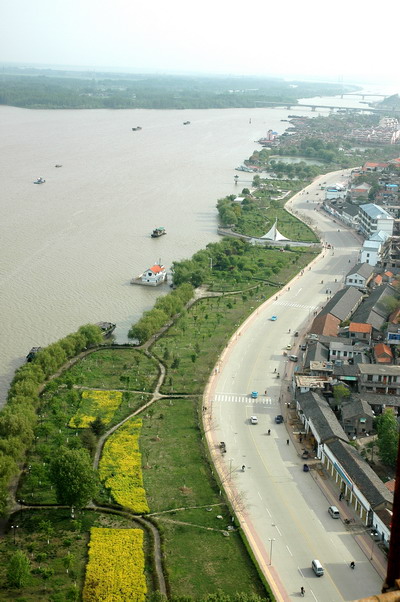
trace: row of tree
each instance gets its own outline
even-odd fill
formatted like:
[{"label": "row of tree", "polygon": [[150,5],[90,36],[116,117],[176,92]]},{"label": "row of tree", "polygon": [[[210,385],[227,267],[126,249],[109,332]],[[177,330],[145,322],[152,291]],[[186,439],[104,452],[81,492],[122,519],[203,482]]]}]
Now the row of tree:
[{"label": "row of tree", "polygon": [[0,514],[6,514],[8,506],[8,492],[10,483],[13,477],[18,474],[20,467],[33,440],[38,417],[37,413],[40,407],[40,398],[39,393],[50,376],[54,374],[70,359],[86,348],[100,344],[103,339],[102,333],[99,327],[94,325],[81,326],[78,331],[45,348],[37,353],[32,362],[26,364],[16,371],[14,378],[9,389],[7,403],[0,414]]},{"label": "row of tree", "polygon": [[184,283],[167,295],[158,298],[153,308],[143,314],[142,318],[137,323],[133,325],[129,331],[128,336],[138,340],[140,344],[144,342],[161,329],[175,315],[181,312],[186,304],[193,297],[193,286],[189,283]]},{"label": "row of tree", "polygon": [[136,74],[78,73],[71,73],[53,70],[18,70],[9,68],[8,73],[3,69],[0,96],[0,104],[37,108],[116,108],[185,109],[248,107],[258,107],[263,102],[274,101],[295,103],[298,98],[321,95],[334,95],[339,93],[338,85],[333,84],[298,82],[296,86],[292,86],[290,82],[277,78],[213,76],[181,76]]}]

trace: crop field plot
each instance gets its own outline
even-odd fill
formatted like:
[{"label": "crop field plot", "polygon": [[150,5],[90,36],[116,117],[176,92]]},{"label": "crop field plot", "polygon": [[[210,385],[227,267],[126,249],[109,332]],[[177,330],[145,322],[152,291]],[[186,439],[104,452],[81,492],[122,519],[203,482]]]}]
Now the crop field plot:
[{"label": "crop field plot", "polygon": [[78,410],[70,420],[68,425],[72,428],[88,428],[93,421],[97,418],[101,419],[104,425],[108,425],[112,419],[115,413],[122,401],[122,392],[118,391],[84,390],[81,395],[81,402]]}]

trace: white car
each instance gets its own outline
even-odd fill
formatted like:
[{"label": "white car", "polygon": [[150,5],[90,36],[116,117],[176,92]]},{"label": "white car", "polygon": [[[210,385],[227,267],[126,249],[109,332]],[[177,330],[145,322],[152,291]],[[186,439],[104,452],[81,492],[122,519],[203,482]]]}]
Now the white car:
[{"label": "white car", "polygon": [[258,420],[257,416],[251,416],[250,419],[250,423],[253,424],[258,424]]}]

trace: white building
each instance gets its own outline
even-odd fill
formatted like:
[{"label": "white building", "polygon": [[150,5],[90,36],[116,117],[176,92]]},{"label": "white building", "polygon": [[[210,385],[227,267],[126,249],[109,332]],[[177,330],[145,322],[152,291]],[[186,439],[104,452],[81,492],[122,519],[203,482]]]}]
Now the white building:
[{"label": "white building", "polygon": [[376,266],[380,258],[380,254],[384,243],[389,237],[385,232],[381,231],[372,235],[369,239],[364,241],[363,245],[360,251],[360,263],[366,263],[372,266]]},{"label": "white building", "polygon": [[392,237],[394,224],[394,218],[384,209],[382,207],[372,203],[360,205],[359,210],[359,229],[366,238],[371,238],[372,235],[380,231],[386,232],[385,233]]}]

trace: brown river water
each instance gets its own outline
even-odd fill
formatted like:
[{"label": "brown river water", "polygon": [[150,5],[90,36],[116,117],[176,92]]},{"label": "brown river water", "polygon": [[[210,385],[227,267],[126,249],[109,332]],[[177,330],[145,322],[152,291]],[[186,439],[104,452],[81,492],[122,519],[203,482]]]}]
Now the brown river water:
[{"label": "brown river water", "polygon": [[[143,311],[151,308],[157,295],[168,292],[168,287],[152,288],[130,285],[129,280],[159,260],[169,268],[172,261],[187,258],[210,242],[218,240],[216,201],[251,185],[252,174],[234,171],[259,145],[254,142],[271,128],[281,134],[289,124],[280,121],[295,112],[310,115],[310,109],[243,109],[168,111],[132,110],[37,111],[1,106],[0,111],[0,170],[2,182],[0,200],[0,297],[1,319],[0,342],[0,406],[3,402],[14,370],[21,365],[31,346],[45,346],[74,331],[82,324],[108,320],[117,324],[115,335],[117,342],[126,342],[130,325],[139,319]],[[157,239],[150,238],[151,231],[158,226],[166,227],[167,235]],[[45,178],[45,184],[33,185],[37,177]],[[239,174],[239,183],[235,187],[234,174]],[[136,126],[142,126],[141,131],[131,131]]]}]

